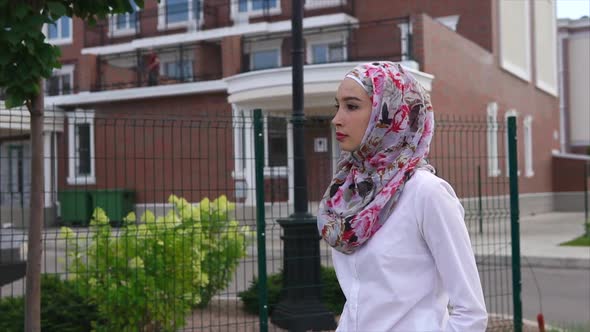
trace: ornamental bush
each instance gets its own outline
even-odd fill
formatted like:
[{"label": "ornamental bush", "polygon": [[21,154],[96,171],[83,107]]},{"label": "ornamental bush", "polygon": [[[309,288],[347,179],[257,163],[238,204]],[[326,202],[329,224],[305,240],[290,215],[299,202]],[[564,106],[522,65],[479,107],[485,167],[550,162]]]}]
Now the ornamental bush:
[{"label": "ornamental bush", "polygon": [[123,226],[118,229],[111,228],[108,217],[102,209],[98,208],[94,211],[90,224],[90,241],[84,246],[72,230],[66,227],[62,228],[62,237],[67,240],[68,270],[78,286],[98,308],[99,319],[93,322],[93,330],[98,331],[173,331],[185,325],[185,318],[195,306],[205,306],[214,294],[228,285],[240,259],[244,257],[251,234],[247,227],[242,227],[230,216],[235,206],[223,195],[212,202],[206,198],[196,205],[192,205],[184,199],[171,195],[168,201],[175,207],[164,216],[156,217],[150,210],[146,211],[141,218],[141,223],[137,224],[135,214],[131,213],[125,218]]}]

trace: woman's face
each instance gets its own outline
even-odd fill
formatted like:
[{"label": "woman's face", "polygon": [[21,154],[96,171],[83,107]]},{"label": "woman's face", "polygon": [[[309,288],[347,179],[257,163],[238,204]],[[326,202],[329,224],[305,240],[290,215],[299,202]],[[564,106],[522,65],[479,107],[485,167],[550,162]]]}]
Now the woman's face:
[{"label": "woman's face", "polygon": [[372,110],[371,100],[365,90],[355,81],[349,78],[345,78],[340,85],[336,97],[336,104],[337,112],[331,122],[335,126],[336,132],[336,138],[339,142],[340,148],[345,151],[350,152],[354,151],[359,148],[368,125]]}]

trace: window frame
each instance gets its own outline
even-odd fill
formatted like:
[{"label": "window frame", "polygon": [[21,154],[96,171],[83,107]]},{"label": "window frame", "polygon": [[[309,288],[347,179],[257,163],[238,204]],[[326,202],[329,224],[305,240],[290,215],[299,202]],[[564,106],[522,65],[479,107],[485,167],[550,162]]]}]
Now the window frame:
[{"label": "window frame", "polygon": [[[182,60],[180,57],[180,53],[179,51],[164,53],[157,53],[160,60],[159,71],[160,78],[167,77],[165,70],[166,66],[171,63],[182,62],[186,62],[190,63],[192,72],[188,80],[186,76],[181,82],[187,82],[196,81],[195,76],[194,60],[194,49],[188,49],[183,55]],[[179,80],[181,78],[173,78]]]},{"label": "window frame", "polygon": [[489,177],[496,177],[501,174],[501,170],[499,166],[498,141],[498,127],[497,118],[498,106],[496,102],[488,103],[486,110],[487,114],[486,120],[487,128],[487,142],[488,174]]},{"label": "window frame", "polygon": [[[289,159],[289,153],[288,149],[289,143],[289,125],[288,121],[285,117],[280,114],[268,114],[264,113],[263,116],[263,125],[264,147],[264,175],[273,177],[276,176],[280,177],[284,177],[288,175]],[[269,118],[273,118],[284,119],[286,123],[285,129],[286,147],[285,147],[287,155],[286,165],[274,166],[270,166],[269,147]]]},{"label": "window frame", "polygon": [[248,9],[247,11],[241,12],[239,10],[239,0],[235,0],[237,1],[232,1],[231,10],[231,18],[233,22],[240,23],[248,23],[246,18],[252,18],[261,17],[267,15],[278,15],[282,13],[281,0],[276,0],[276,6],[265,9],[264,8],[258,9],[253,9],[252,0],[246,0]]},{"label": "window frame", "polygon": [[[246,52],[249,56],[249,67],[250,71],[268,70],[282,67],[282,45],[283,39],[279,38],[277,39],[270,40],[249,44],[246,49]],[[259,52],[263,52],[265,51],[276,51],[278,54],[277,58],[277,62],[278,66],[276,67],[260,69],[254,69],[254,58],[253,54]]]},{"label": "window frame", "polygon": [[[93,110],[88,110],[76,109],[75,111],[66,113],[68,121],[68,174],[67,181],[68,185],[91,185],[96,184],[95,149],[95,142],[94,119],[95,115]],[[89,128],[90,172],[88,175],[82,175],[78,174],[79,158],[77,148],[79,144],[79,138],[77,135],[76,125],[88,124]]]},{"label": "window frame", "polygon": [[[50,43],[54,45],[58,45],[73,44],[73,36],[74,32],[73,25],[73,19],[67,16],[63,16],[58,19],[55,22],[57,29],[59,38],[49,38],[49,28],[47,23],[43,25],[42,31],[45,36],[45,39]],[[70,31],[69,36],[64,38],[61,34],[62,34],[62,20],[68,20],[70,28],[69,31]]]},{"label": "window frame", "polygon": [[[157,30],[160,31],[185,27],[189,28],[193,27],[197,29],[202,27],[204,23],[204,17],[203,4],[204,0],[186,0],[188,4],[188,15],[187,20],[183,21],[173,22],[167,22],[167,0],[161,0],[158,6],[158,19]],[[199,17],[195,18],[194,8],[194,4],[196,1],[200,2],[200,6]]]},{"label": "window frame", "polygon": [[[109,15],[109,32],[112,37],[127,36],[135,34],[140,32],[140,27],[141,25],[139,21],[140,18],[139,13],[141,10],[135,3],[133,0],[130,0],[131,5],[136,9],[133,13],[127,13],[115,14]],[[126,23],[127,23],[127,27],[123,29],[118,28],[117,21],[120,15],[125,15]],[[130,17],[132,14],[136,15],[135,24],[132,28],[130,22]]]},{"label": "window frame", "polygon": [[55,76],[60,76],[69,75],[70,91],[69,93],[64,93],[64,91],[62,81],[60,81],[59,92],[57,95],[50,95],[49,92],[48,80],[46,80],[46,88],[48,96],[57,96],[70,94],[73,92],[74,88],[74,77],[75,65],[62,65],[62,67],[60,68],[54,69],[52,73],[52,78],[55,74]]}]

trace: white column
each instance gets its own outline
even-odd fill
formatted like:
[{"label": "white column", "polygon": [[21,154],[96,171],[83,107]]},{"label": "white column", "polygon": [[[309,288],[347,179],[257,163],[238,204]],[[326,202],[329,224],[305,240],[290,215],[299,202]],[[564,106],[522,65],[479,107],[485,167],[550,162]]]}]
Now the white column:
[{"label": "white column", "polygon": [[245,111],[244,126],[245,133],[244,137],[246,141],[244,155],[244,178],[246,181],[248,191],[245,203],[247,205],[255,206],[256,200],[255,163],[254,138],[253,117],[253,113],[249,111]]}]

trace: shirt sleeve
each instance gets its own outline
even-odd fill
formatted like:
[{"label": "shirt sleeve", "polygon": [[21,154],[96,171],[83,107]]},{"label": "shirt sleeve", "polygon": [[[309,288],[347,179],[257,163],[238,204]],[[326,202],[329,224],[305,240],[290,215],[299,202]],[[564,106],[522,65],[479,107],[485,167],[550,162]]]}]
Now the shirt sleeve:
[{"label": "shirt sleeve", "polygon": [[452,332],[458,331],[485,332],[487,324],[487,315],[483,293],[474,255],[464,220],[464,210],[450,185],[442,180],[436,179],[439,181],[426,183],[421,186],[420,198],[416,203],[423,206],[416,206],[417,212],[422,215],[420,226],[422,234],[433,257],[444,287],[447,291],[452,309],[445,331]]}]

